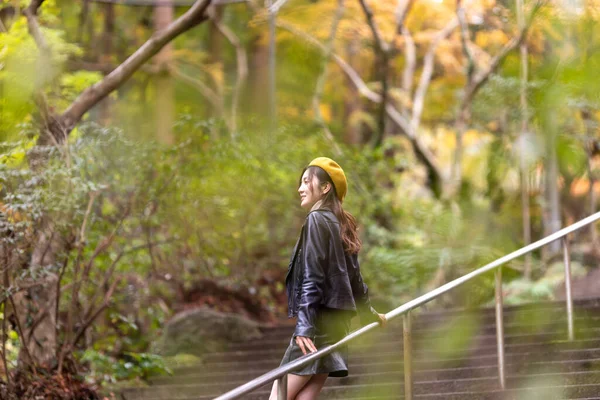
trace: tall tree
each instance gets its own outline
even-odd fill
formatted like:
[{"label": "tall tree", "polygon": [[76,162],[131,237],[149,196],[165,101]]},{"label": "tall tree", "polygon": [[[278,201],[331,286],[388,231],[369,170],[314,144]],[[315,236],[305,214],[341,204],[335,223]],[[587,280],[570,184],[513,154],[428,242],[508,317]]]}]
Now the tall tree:
[{"label": "tall tree", "polygon": [[[519,151],[521,191],[522,222],[523,228],[523,240],[525,245],[531,244],[531,228],[530,215],[529,192],[529,174],[525,151],[527,147],[525,146],[528,134],[528,123],[529,115],[527,99],[528,71],[528,58],[527,43],[524,39],[520,46],[520,99],[521,121],[520,133],[521,151]],[[526,25],[523,0],[516,0],[516,6],[519,29],[521,30],[525,29]],[[525,262],[524,275],[529,280],[531,276],[531,252],[525,256]]]},{"label": "tall tree", "polygon": [[[170,72],[172,67],[173,47],[171,43],[167,43],[154,58],[158,73],[154,80],[156,94],[155,98],[157,139],[161,142],[167,144],[174,144],[174,139],[172,130],[174,120],[175,108],[174,89],[173,80]],[[156,32],[160,32],[165,29],[173,22],[174,14],[174,9],[172,5],[163,5],[154,6],[154,27]]]},{"label": "tall tree", "polygon": [[[111,3],[107,3],[102,5],[104,13],[104,30],[102,34],[102,51],[99,55],[99,60],[100,65],[109,65],[112,61],[112,57],[114,50],[113,45],[115,30],[115,5]],[[108,96],[99,103],[100,122],[106,125],[108,124],[111,114],[111,100]],[[84,9],[88,7],[87,2],[84,5]],[[85,18],[82,23],[85,21]]]},{"label": "tall tree", "polygon": [[519,27],[519,33],[506,43],[499,52],[492,56],[487,54],[488,64],[484,65],[477,61],[473,53],[465,6],[462,0],[457,0],[456,7],[456,13],[460,26],[461,40],[464,54],[467,61],[466,66],[466,82],[461,100],[459,104],[454,123],[456,134],[456,144],[451,175],[450,194],[455,194],[462,182],[462,169],[463,137],[471,118],[472,107],[475,97],[492,75],[496,72],[507,56],[525,40],[528,29],[532,22],[534,15],[541,5],[538,0],[526,23]]},{"label": "tall tree", "polygon": [[266,0],[265,3],[268,9],[269,27],[269,40],[268,63],[268,97],[269,123],[271,132],[270,135],[273,135],[276,128],[277,111],[276,86],[276,23],[278,8],[274,8],[273,0]]},{"label": "tall tree", "polygon": [[[153,34],[146,42],[116,68],[99,82],[87,88],[62,112],[58,112],[49,105],[41,87],[35,95],[40,117],[38,145],[51,145],[62,147],[70,133],[88,111],[113,91],[120,87],[143,65],[176,37],[201,23],[207,19],[206,12],[212,0],[197,0],[186,12],[166,28]],[[57,302],[56,283],[58,277],[54,274],[42,274],[43,278],[39,279],[26,290],[14,296],[14,305],[18,324],[22,329],[21,335],[25,340],[26,345],[22,349],[20,358],[30,364],[50,367],[57,356],[57,338],[56,313],[47,312],[36,325],[28,324],[34,316],[32,312],[42,307],[55,311]],[[59,261],[59,254],[65,249],[66,241],[56,229],[53,221],[47,220],[37,234],[28,267],[31,276],[37,276]],[[29,32],[37,44],[42,62],[48,62],[51,49],[38,22],[37,14],[44,0],[33,0],[22,12],[26,16]],[[66,331],[65,343],[58,355],[59,359],[71,352],[77,337]],[[33,168],[43,168],[44,160],[38,157],[32,157],[31,162]]]}]

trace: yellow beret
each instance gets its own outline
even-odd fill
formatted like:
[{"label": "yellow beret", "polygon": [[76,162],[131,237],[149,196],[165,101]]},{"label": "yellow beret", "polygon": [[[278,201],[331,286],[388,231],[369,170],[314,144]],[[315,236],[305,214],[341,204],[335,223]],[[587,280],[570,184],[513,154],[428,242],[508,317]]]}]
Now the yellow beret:
[{"label": "yellow beret", "polygon": [[325,170],[330,177],[334,184],[338,198],[342,203],[347,192],[347,182],[345,174],[342,168],[333,160],[329,158],[325,157],[319,157],[310,162],[309,166],[317,166]]}]

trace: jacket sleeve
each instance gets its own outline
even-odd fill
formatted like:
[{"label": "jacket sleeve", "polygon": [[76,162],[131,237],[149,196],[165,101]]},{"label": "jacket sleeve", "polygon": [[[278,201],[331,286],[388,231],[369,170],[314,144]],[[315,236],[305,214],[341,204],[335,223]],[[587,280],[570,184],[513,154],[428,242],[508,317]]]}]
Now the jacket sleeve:
[{"label": "jacket sleeve", "polygon": [[321,303],[323,296],[323,290],[325,283],[325,277],[328,258],[328,251],[330,234],[326,225],[323,221],[319,221],[319,218],[315,212],[308,214],[305,230],[305,237],[302,255],[304,268],[302,281],[296,328],[294,333],[294,337],[299,336],[314,338],[316,329],[315,326],[317,310]]},{"label": "jacket sleeve", "polygon": [[376,310],[371,305],[367,286],[364,282],[361,273],[357,254],[351,255],[352,266],[354,270],[352,275],[351,286],[357,309],[360,320],[363,325],[380,321]]}]

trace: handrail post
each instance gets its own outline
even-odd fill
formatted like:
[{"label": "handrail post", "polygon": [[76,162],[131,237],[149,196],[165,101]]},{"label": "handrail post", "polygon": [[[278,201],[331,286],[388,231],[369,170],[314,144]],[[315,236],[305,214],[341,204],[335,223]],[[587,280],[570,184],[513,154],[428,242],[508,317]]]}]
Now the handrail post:
[{"label": "handrail post", "polygon": [[404,365],[404,382],[405,400],[412,400],[413,396],[412,356],[412,354],[411,312],[408,311],[403,317],[403,343]]},{"label": "handrail post", "polygon": [[277,379],[277,384],[278,400],[287,400],[287,388],[288,376],[287,374]]},{"label": "handrail post", "polygon": [[501,389],[505,389],[505,373],[504,340],[503,310],[502,276],[502,267],[499,267],[496,272],[495,277],[495,296],[496,318],[497,351],[498,361],[498,365],[499,381]]},{"label": "handrail post", "polygon": [[570,341],[574,341],[573,305],[572,293],[571,280],[571,268],[569,248],[566,235],[562,240],[563,254],[564,258],[565,276],[566,301],[567,311],[568,337]]}]

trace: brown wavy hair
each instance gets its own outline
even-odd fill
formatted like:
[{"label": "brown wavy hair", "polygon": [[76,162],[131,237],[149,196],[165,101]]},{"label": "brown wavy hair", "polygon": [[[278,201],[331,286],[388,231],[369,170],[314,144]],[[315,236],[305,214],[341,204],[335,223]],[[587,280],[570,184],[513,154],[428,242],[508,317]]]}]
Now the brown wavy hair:
[{"label": "brown wavy hair", "polygon": [[362,244],[359,237],[356,219],[348,212],[343,210],[342,203],[339,199],[333,182],[325,170],[317,166],[310,166],[303,169],[302,173],[299,180],[299,186],[301,185],[302,177],[308,169],[308,187],[313,192],[313,177],[316,176],[320,187],[324,186],[327,182],[331,184],[331,190],[322,197],[323,206],[329,208],[336,216],[340,224],[340,231],[344,249],[347,253],[356,254],[360,251]]}]

